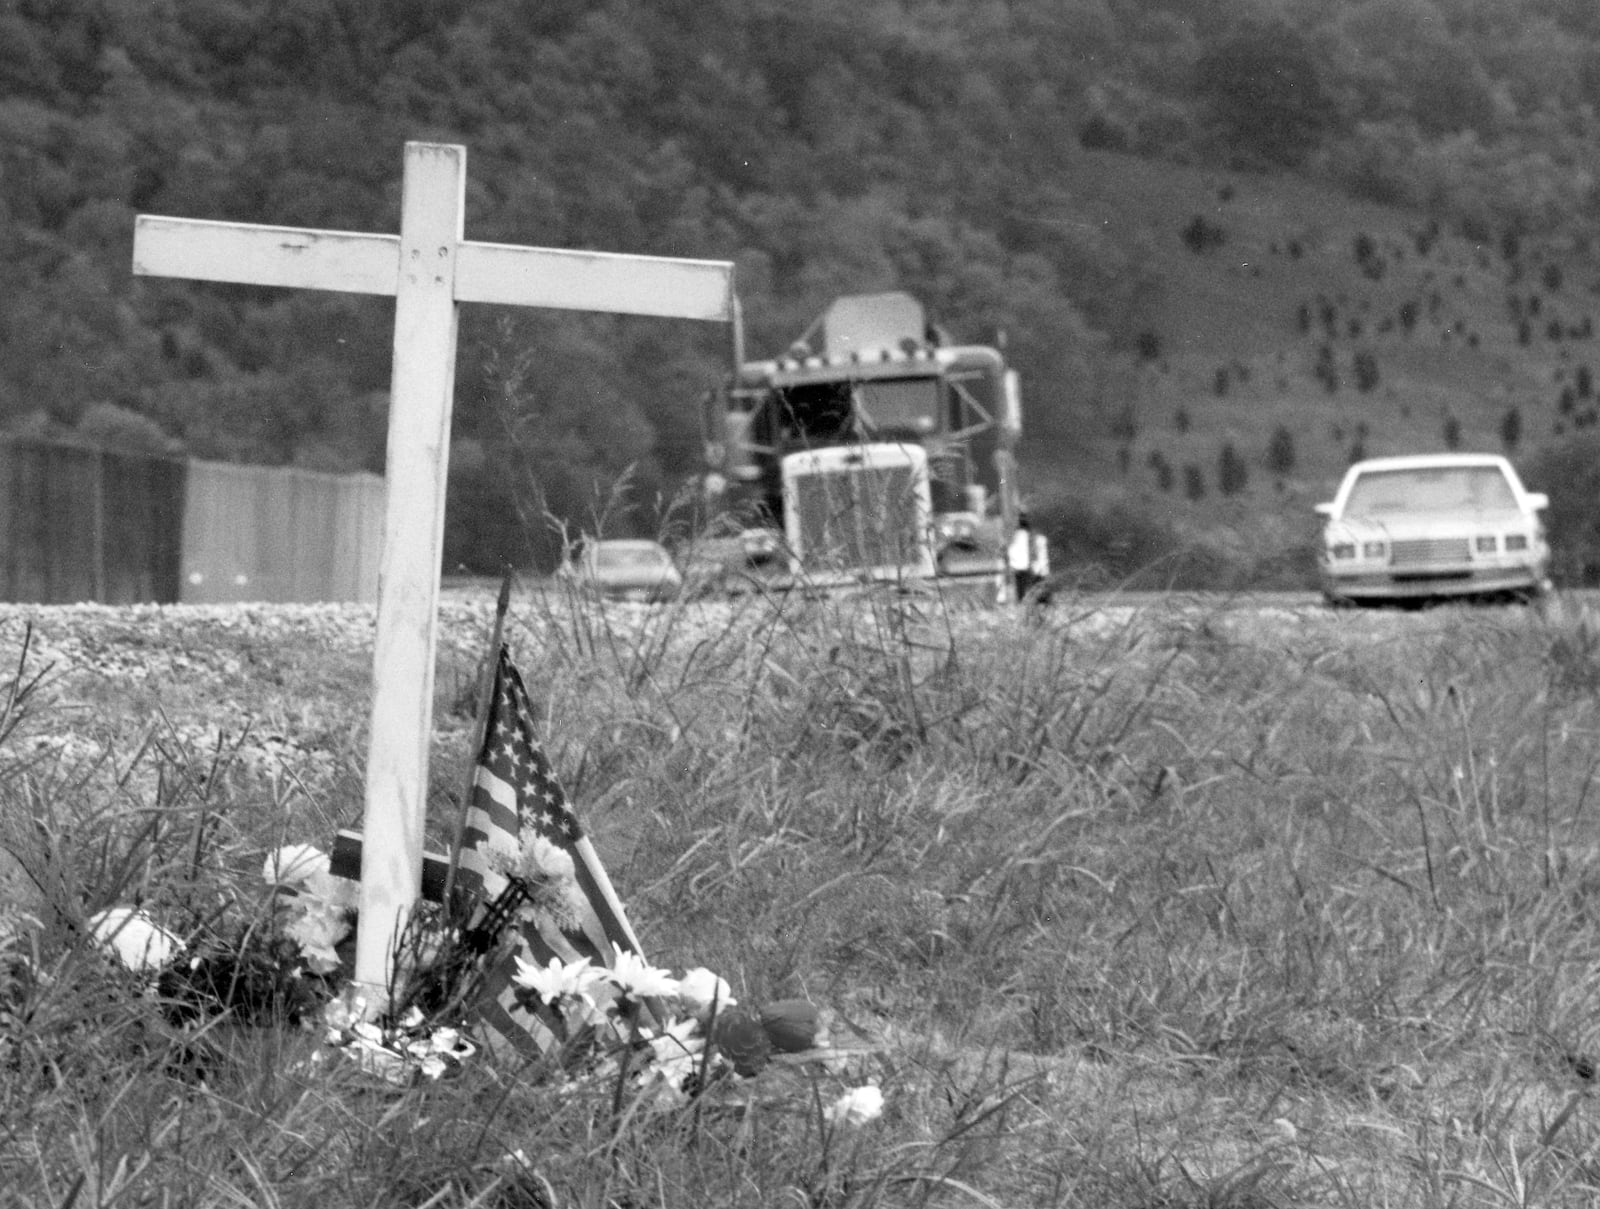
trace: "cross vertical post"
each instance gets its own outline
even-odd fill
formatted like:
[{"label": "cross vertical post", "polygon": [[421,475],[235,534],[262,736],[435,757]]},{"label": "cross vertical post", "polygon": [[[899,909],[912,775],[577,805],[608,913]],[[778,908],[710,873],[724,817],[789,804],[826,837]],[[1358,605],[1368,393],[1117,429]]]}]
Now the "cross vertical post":
[{"label": "cross vertical post", "polygon": [[458,321],[454,292],[457,249],[462,241],[465,171],[463,147],[409,143],[403,183],[390,412],[386,457],[386,507],[380,568],[363,826],[364,837],[355,979],[377,998],[385,1001],[393,978],[394,944],[419,898],[431,735],[438,602]]},{"label": "cross vertical post", "polygon": [[132,248],[134,274],[394,296],[394,360],[386,459],[386,509],[380,570],[361,863],[361,892],[355,978],[373,1015],[386,1011],[395,975],[396,944],[421,893],[438,605],[459,304],[463,301],[729,322],[734,310],[732,263],[493,244],[464,240],[465,148],[454,144],[406,143],[400,236],[314,230],[139,215]]}]

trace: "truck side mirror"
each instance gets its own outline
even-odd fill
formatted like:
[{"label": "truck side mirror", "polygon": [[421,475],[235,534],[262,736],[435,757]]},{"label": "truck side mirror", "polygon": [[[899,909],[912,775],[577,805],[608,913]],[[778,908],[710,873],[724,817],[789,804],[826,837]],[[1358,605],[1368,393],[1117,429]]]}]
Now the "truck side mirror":
[{"label": "truck side mirror", "polygon": [[1020,394],[1020,381],[1018,373],[1014,370],[1006,370],[1003,381],[1002,426],[1011,436],[1020,436],[1022,428],[1022,406]]}]

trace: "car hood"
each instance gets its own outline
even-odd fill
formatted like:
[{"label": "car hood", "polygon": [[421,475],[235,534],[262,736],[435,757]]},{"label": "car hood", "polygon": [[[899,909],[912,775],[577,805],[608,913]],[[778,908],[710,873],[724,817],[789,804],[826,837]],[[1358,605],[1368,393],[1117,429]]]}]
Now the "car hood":
[{"label": "car hood", "polygon": [[1361,517],[1335,520],[1327,524],[1326,535],[1329,541],[1404,540],[1472,536],[1488,529],[1516,528],[1531,525],[1533,519],[1513,510],[1498,510],[1491,512],[1452,515],[1444,517],[1401,516],[1379,519]]},{"label": "car hood", "polygon": [[627,567],[625,568],[596,568],[592,574],[595,582],[602,585],[619,587],[634,586],[652,586],[675,581],[680,576],[674,567]]}]

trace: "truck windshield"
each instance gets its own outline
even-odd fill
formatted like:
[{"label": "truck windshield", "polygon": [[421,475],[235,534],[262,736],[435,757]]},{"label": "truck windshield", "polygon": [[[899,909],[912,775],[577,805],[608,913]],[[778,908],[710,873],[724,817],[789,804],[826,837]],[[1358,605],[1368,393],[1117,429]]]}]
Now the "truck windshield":
[{"label": "truck windshield", "polygon": [[849,440],[854,434],[854,420],[851,391],[849,382],[835,381],[787,387],[779,392],[781,424],[787,443],[800,446],[829,445]]},{"label": "truck windshield", "polygon": [[903,435],[921,436],[934,432],[938,424],[939,393],[937,380],[932,378],[865,380],[858,386],[858,398],[863,420],[869,431],[879,435]]}]

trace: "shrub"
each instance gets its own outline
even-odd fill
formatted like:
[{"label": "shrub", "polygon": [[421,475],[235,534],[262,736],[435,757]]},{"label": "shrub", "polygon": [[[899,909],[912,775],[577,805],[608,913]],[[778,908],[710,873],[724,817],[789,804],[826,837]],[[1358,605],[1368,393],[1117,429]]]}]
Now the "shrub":
[{"label": "shrub", "polygon": [[1500,424],[1499,431],[1502,443],[1507,451],[1515,451],[1520,441],[1522,433],[1522,421],[1519,409],[1513,405],[1503,416]]},{"label": "shrub", "polygon": [[1369,351],[1364,350],[1355,354],[1353,368],[1357,389],[1363,393],[1369,393],[1379,385],[1380,374],[1376,357]]},{"label": "shrub", "polygon": [[1248,482],[1248,469],[1244,460],[1231,442],[1226,442],[1219,453],[1218,476],[1218,488],[1224,496],[1231,496],[1244,490]]},{"label": "shrub", "polygon": [[169,437],[157,422],[133,410],[110,403],[100,403],[89,407],[78,421],[77,435],[103,448],[114,452],[151,454],[169,456],[182,452],[181,442]]},{"label": "shrub", "polygon": [[1205,253],[1226,243],[1227,233],[1220,225],[1210,223],[1201,215],[1196,214],[1182,229],[1181,236],[1186,246],[1197,255]]},{"label": "shrub", "polygon": [[1083,148],[1123,152],[1130,150],[1131,138],[1125,127],[1102,113],[1096,113],[1089,118],[1079,130],[1079,142]]},{"label": "shrub", "polygon": [[1314,554],[1297,544],[1263,548],[1261,543],[1193,541],[1165,519],[1119,499],[1110,503],[1071,495],[1046,500],[1031,509],[1036,523],[1050,538],[1053,569],[1059,574],[1085,587],[1099,588],[1114,584],[1148,589],[1221,590],[1254,587],[1288,589],[1309,587],[1309,568],[1314,566]]},{"label": "shrub", "polygon": [[1295,466],[1296,454],[1293,437],[1286,427],[1280,423],[1274,430],[1269,441],[1267,452],[1267,465],[1274,474],[1286,475],[1292,472]]}]

